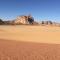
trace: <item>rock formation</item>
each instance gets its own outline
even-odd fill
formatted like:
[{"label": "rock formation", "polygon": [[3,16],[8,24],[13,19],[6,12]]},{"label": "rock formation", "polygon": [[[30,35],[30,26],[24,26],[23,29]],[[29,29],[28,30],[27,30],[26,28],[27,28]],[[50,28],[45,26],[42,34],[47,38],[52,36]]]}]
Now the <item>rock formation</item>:
[{"label": "rock formation", "polygon": [[34,20],[35,19],[31,16],[26,16],[22,15],[24,16],[18,16],[14,22],[16,24],[33,24]]}]

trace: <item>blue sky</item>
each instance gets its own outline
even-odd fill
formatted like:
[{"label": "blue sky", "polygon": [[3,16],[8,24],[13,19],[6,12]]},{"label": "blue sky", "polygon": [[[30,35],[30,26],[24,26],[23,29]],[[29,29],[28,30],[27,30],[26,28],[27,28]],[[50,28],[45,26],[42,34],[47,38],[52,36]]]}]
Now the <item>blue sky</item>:
[{"label": "blue sky", "polygon": [[50,20],[60,22],[60,0],[0,0],[0,18],[2,18],[4,20],[11,20],[16,18],[16,16],[21,15],[26,15],[31,14],[35,19],[35,20],[39,21],[44,20]]}]

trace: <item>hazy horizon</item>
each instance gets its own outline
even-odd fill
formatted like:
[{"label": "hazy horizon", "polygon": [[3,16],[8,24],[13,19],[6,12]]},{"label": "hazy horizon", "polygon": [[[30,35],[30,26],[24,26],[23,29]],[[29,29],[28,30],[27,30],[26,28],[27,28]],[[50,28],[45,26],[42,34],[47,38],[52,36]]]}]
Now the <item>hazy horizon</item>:
[{"label": "hazy horizon", "polygon": [[26,15],[30,14],[34,17],[36,21],[46,20],[57,21],[55,22],[60,22],[60,12],[59,14],[60,10],[60,1],[58,0],[0,0],[0,18],[4,20],[11,20],[16,18],[16,16],[21,15]]}]

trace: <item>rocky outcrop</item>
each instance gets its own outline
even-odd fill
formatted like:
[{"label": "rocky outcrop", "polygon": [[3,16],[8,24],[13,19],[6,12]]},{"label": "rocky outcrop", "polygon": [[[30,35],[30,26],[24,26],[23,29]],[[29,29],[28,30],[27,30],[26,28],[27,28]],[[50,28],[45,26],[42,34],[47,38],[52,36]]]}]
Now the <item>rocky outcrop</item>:
[{"label": "rocky outcrop", "polygon": [[6,25],[34,25],[38,24],[35,20],[34,22],[34,18],[30,15],[26,16],[27,15],[21,15],[23,16],[19,16],[15,19],[10,21],[11,20],[5,21],[0,20],[0,24],[4,23],[2,24]]},{"label": "rocky outcrop", "polygon": [[0,20],[0,25],[3,25],[4,23],[4,22],[1,18]]},{"label": "rocky outcrop", "polygon": [[31,16],[26,16],[22,15],[24,16],[18,16],[14,22],[16,24],[33,24],[34,20],[35,19]]}]

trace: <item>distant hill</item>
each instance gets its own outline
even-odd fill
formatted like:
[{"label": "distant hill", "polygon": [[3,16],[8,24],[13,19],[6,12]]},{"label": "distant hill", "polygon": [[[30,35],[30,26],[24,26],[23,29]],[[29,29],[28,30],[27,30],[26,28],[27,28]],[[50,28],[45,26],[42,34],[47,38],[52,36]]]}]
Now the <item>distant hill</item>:
[{"label": "distant hill", "polygon": [[39,22],[35,21],[35,20],[31,15],[25,16],[27,15],[20,15],[22,16],[18,16],[15,20],[7,21],[2,21],[4,20],[0,19],[0,25],[43,25],[43,26],[47,25],[56,26],[60,26],[60,23],[58,23],[50,21],[43,21]]}]

